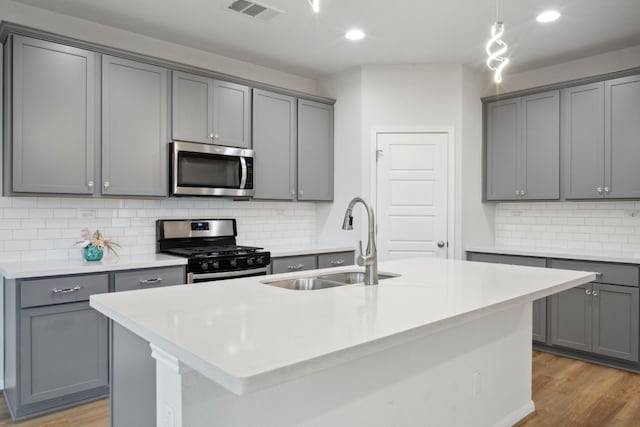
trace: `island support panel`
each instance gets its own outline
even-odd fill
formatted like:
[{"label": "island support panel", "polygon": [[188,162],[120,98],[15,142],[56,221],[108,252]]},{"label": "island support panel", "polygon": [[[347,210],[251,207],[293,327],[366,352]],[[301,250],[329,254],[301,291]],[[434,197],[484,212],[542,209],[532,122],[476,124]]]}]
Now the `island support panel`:
[{"label": "island support panel", "polygon": [[157,383],[157,426],[162,427],[180,427],[257,425],[266,426],[344,426],[357,425],[380,426],[398,425],[409,426],[510,426],[534,411],[531,395],[531,351],[532,303],[525,303],[426,335],[375,353],[308,374],[295,380],[242,395],[234,394],[193,370],[159,347],[152,345],[152,353],[156,361]]}]

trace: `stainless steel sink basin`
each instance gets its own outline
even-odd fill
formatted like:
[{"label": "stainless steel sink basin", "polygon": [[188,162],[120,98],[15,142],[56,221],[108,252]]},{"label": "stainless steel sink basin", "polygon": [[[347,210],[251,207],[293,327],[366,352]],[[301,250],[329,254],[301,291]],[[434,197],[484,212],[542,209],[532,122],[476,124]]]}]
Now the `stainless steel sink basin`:
[{"label": "stainless steel sink basin", "polygon": [[318,278],[311,277],[309,278],[299,278],[282,280],[272,281],[264,281],[262,283],[278,287],[295,290],[312,290],[329,288],[346,285],[346,283],[335,282]]},{"label": "stainless steel sink basin", "polygon": [[[351,271],[347,272],[343,272],[316,276],[318,279],[322,279],[332,281],[348,284],[363,283],[365,279],[365,273],[358,271]],[[400,276],[396,274],[383,273],[378,273],[378,280],[382,280]]]},{"label": "stainless steel sink basin", "polygon": [[[262,281],[263,284],[294,290],[312,290],[329,288],[364,282],[365,273],[360,271],[350,271],[321,275],[314,277],[307,277],[268,281]],[[379,280],[382,280],[399,276],[398,274],[384,273],[378,273]]]}]

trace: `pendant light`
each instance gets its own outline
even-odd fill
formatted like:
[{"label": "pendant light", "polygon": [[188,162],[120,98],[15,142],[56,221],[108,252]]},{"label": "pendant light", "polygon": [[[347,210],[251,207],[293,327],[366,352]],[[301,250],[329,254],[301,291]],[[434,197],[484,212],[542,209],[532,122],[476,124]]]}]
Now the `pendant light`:
[{"label": "pendant light", "polygon": [[314,13],[319,13],[320,7],[320,0],[308,0],[309,5],[311,6]]},{"label": "pendant light", "polygon": [[505,55],[509,46],[501,39],[504,33],[504,23],[498,20],[498,2],[496,1],[496,20],[491,27],[491,36],[485,47],[485,50],[488,56],[486,61],[487,67],[494,72],[494,80],[497,84],[502,82],[502,71],[509,64],[509,59]]}]

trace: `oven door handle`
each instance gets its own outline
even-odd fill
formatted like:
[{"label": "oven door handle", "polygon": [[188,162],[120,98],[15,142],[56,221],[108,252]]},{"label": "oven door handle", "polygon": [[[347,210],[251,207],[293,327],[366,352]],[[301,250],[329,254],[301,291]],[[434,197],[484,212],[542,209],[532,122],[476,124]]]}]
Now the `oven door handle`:
[{"label": "oven door handle", "polygon": [[188,273],[188,283],[194,283],[194,280],[210,279],[231,278],[238,278],[263,273],[267,274],[267,266],[262,268],[254,269],[223,272],[213,273],[204,273],[200,274]]},{"label": "oven door handle", "polygon": [[240,157],[241,170],[241,174],[240,189],[245,189],[246,185],[247,177],[247,169],[246,158],[244,157]]}]

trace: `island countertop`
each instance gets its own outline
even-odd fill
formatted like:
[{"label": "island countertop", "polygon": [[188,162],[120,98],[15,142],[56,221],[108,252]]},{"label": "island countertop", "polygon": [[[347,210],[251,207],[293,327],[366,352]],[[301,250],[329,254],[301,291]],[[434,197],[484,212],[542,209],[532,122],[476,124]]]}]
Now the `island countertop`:
[{"label": "island countertop", "polygon": [[305,272],[234,279],[230,280],[91,296],[91,306],[156,346],[171,354],[183,363],[236,394],[240,395],[269,387],[449,328],[595,280],[595,273],[425,258],[380,262],[379,272],[397,273],[402,276],[380,281],[378,286],[351,285],[311,291],[297,291],[266,285],[261,281],[359,269],[353,266]]}]

